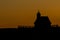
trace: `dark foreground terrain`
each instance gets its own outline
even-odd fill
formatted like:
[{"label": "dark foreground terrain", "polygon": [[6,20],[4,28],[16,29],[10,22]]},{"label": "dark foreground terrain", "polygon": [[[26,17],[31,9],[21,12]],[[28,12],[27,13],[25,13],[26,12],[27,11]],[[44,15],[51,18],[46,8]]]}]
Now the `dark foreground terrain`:
[{"label": "dark foreground terrain", "polygon": [[[42,35],[42,32],[44,34],[48,32],[60,32],[60,27],[52,27],[52,28],[40,28],[39,30],[38,28],[5,28],[5,29],[0,29],[0,33],[3,33],[6,36],[6,34],[8,34],[8,36],[7,37],[9,37],[11,35],[12,38],[15,36],[15,37],[18,37],[19,36],[19,39],[22,39],[23,40],[23,39],[26,39],[26,40],[34,40],[34,39],[37,39],[38,40],[38,39],[41,39],[42,36],[41,35]],[[7,33],[5,34],[5,33]],[[11,34],[12,34],[12,35]],[[44,37],[44,36],[43,36]],[[15,38],[14,39],[15,39]]]},{"label": "dark foreground terrain", "polygon": [[2,28],[1,27],[0,32],[17,32],[17,29],[15,28]]},{"label": "dark foreground terrain", "polygon": [[36,32],[60,32],[60,27],[52,27],[50,28],[39,28],[41,29],[35,28],[0,28],[0,32],[33,32],[31,33]]}]

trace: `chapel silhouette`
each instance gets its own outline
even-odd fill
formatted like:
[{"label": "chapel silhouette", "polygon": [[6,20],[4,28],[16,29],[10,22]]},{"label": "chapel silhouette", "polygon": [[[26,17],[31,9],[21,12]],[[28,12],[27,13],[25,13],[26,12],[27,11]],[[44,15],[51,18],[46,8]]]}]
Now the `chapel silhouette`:
[{"label": "chapel silhouette", "polygon": [[51,27],[51,23],[48,17],[49,16],[41,16],[40,12],[38,10],[36,21],[34,23],[35,29],[41,30],[39,29],[43,30],[47,29]]}]

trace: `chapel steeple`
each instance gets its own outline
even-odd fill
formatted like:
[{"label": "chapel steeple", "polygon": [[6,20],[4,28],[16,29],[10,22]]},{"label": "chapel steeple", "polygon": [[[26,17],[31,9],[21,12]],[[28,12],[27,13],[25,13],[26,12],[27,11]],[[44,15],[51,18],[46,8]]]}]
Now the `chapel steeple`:
[{"label": "chapel steeple", "polygon": [[41,14],[40,15],[39,9],[37,13],[37,18],[40,18]]}]

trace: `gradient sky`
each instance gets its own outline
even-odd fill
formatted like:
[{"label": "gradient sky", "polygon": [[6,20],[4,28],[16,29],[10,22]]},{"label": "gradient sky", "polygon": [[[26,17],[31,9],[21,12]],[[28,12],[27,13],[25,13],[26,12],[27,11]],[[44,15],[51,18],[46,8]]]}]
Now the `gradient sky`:
[{"label": "gradient sky", "polygon": [[42,15],[47,15],[52,23],[52,24],[56,24],[60,25],[60,0],[0,0],[0,28],[5,27],[12,27],[13,28],[18,26],[16,25],[22,25],[29,26],[33,26],[34,24],[34,22],[36,18],[36,14],[38,11],[39,10],[40,11]]}]

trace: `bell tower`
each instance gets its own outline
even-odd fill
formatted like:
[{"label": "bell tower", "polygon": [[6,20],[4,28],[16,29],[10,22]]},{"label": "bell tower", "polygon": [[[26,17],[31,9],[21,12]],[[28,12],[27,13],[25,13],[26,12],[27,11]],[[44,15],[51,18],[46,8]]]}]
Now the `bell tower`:
[{"label": "bell tower", "polygon": [[39,19],[41,16],[40,12],[38,11],[37,15],[37,19]]}]

